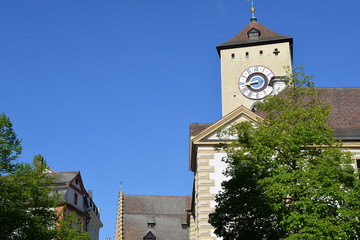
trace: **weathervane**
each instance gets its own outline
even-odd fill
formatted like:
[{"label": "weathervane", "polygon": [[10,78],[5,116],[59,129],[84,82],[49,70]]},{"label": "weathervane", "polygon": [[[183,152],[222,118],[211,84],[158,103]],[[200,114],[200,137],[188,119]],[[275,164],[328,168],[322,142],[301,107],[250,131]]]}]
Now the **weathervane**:
[{"label": "weathervane", "polygon": [[252,0],[248,0],[246,1],[251,2],[251,11],[252,15],[251,22],[257,22],[257,17],[256,19],[255,14],[254,1]]}]

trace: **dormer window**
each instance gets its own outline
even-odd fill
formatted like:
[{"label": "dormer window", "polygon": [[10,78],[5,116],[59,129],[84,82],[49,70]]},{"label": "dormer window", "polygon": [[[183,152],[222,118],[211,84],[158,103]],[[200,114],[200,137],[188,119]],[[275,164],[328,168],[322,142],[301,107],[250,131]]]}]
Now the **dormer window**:
[{"label": "dormer window", "polygon": [[154,234],[150,231],[145,235],[146,236],[142,239],[145,240],[156,240],[156,238]]},{"label": "dormer window", "polygon": [[147,216],[147,225],[149,229],[154,228],[156,224],[155,219],[155,217],[153,216]]},{"label": "dormer window", "polygon": [[252,28],[247,34],[249,39],[252,40],[258,40],[260,36],[260,31],[254,28]]}]

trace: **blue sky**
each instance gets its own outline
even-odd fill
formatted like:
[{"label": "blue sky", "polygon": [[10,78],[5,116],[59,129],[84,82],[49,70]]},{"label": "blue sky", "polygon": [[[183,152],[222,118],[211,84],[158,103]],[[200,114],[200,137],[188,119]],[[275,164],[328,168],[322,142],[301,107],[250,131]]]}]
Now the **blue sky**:
[{"label": "blue sky", "polygon": [[[191,195],[192,185],[192,173],[188,171],[189,124],[197,122],[204,123],[214,122],[221,117],[220,75],[219,60],[215,46],[230,39],[249,23],[250,13],[250,4],[244,0],[202,0],[196,1],[130,0],[1,0],[0,5],[0,77],[1,81],[0,110],[10,116],[24,149],[20,161],[29,162],[39,153],[43,155],[52,169],[56,171],[69,171],[80,170],[86,188],[94,190],[94,200],[101,209],[101,217],[104,224],[99,239],[114,238],[117,198],[121,181],[126,194],[161,195]],[[294,65],[305,65],[307,75],[314,75],[316,85],[322,87],[360,87],[358,70],[360,51],[358,44],[360,34],[358,10],[360,6],[359,1],[321,1],[255,0],[256,14],[259,22],[276,32],[294,38]]]}]

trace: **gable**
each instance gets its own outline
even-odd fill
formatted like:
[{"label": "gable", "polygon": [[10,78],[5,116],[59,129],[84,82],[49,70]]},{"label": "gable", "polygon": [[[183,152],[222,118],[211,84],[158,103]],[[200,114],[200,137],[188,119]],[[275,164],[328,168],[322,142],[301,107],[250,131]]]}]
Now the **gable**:
[{"label": "gable", "polygon": [[[219,131],[225,128],[228,128],[234,124],[246,121],[258,122],[261,118],[260,116],[251,111],[247,108],[243,106],[240,106],[213,124],[209,125],[204,125],[199,128],[205,128],[201,132],[194,136],[190,136],[190,146],[189,165],[189,169],[194,172],[196,165],[197,149],[199,145],[211,145],[212,147],[224,140],[219,139],[217,135]],[[190,132],[192,132],[192,126],[190,126]],[[229,140],[235,139],[229,136]],[[198,127],[197,124],[193,127]]]},{"label": "gable", "polygon": [[[228,129],[232,126],[239,123],[246,121],[252,121],[254,120],[250,118],[244,114],[243,114],[236,118],[232,121],[226,124],[228,125],[224,126],[220,127],[222,128],[215,130],[217,131],[212,132],[208,135],[202,139],[201,138],[200,142],[221,141],[221,140],[218,135],[218,132],[224,129]],[[236,139],[232,136],[228,136],[227,140],[233,140]]]},{"label": "gable", "polygon": [[70,186],[74,189],[75,189],[83,195],[85,194],[86,190],[83,183],[80,173],[79,171],[79,174],[70,182]]},{"label": "gable", "polygon": [[[235,124],[246,121],[250,121],[257,122],[260,118],[259,116],[252,112],[244,106],[240,106],[240,107],[236,109],[213,124],[208,126],[207,128],[202,131],[197,135],[193,137],[191,142],[194,144],[208,143],[213,142],[219,142],[220,140],[218,136],[218,132],[225,128],[225,129],[230,127]],[[229,140],[231,140],[235,138],[233,138],[229,136]]]}]

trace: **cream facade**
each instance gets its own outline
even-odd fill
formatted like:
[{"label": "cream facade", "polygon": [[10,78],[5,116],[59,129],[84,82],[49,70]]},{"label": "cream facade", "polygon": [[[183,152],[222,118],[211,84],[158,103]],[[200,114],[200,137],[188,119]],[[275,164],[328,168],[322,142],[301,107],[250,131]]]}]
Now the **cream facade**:
[{"label": "cream facade", "polygon": [[[208,222],[209,214],[213,212],[215,208],[215,196],[221,189],[221,184],[226,178],[223,173],[226,168],[226,164],[222,160],[226,156],[225,152],[216,150],[215,148],[221,141],[217,135],[220,129],[244,121],[257,121],[259,117],[244,106],[241,106],[236,109],[226,116],[208,127],[196,136],[192,136],[190,140],[190,168],[194,173],[194,182],[193,195],[192,214],[190,217],[190,240],[211,240],[220,239],[215,236],[213,232],[213,228]],[[230,135],[228,140],[231,140]]]},{"label": "cream facade", "polygon": [[[243,105],[250,109],[256,100],[250,99],[244,96],[239,90],[239,78],[246,69],[253,66],[265,66],[273,72],[275,76],[286,77],[287,71],[291,71],[292,64],[290,47],[288,42],[284,43],[278,43],[266,45],[254,46],[239,48],[222,50],[220,53],[221,63],[222,110],[223,117],[224,116],[241,105]],[[281,87],[279,86],[280,89],[276,89],[278,92],[285,88],[285,84]],[[274,54],[274,52],[278,52],[278,54]]]}]

